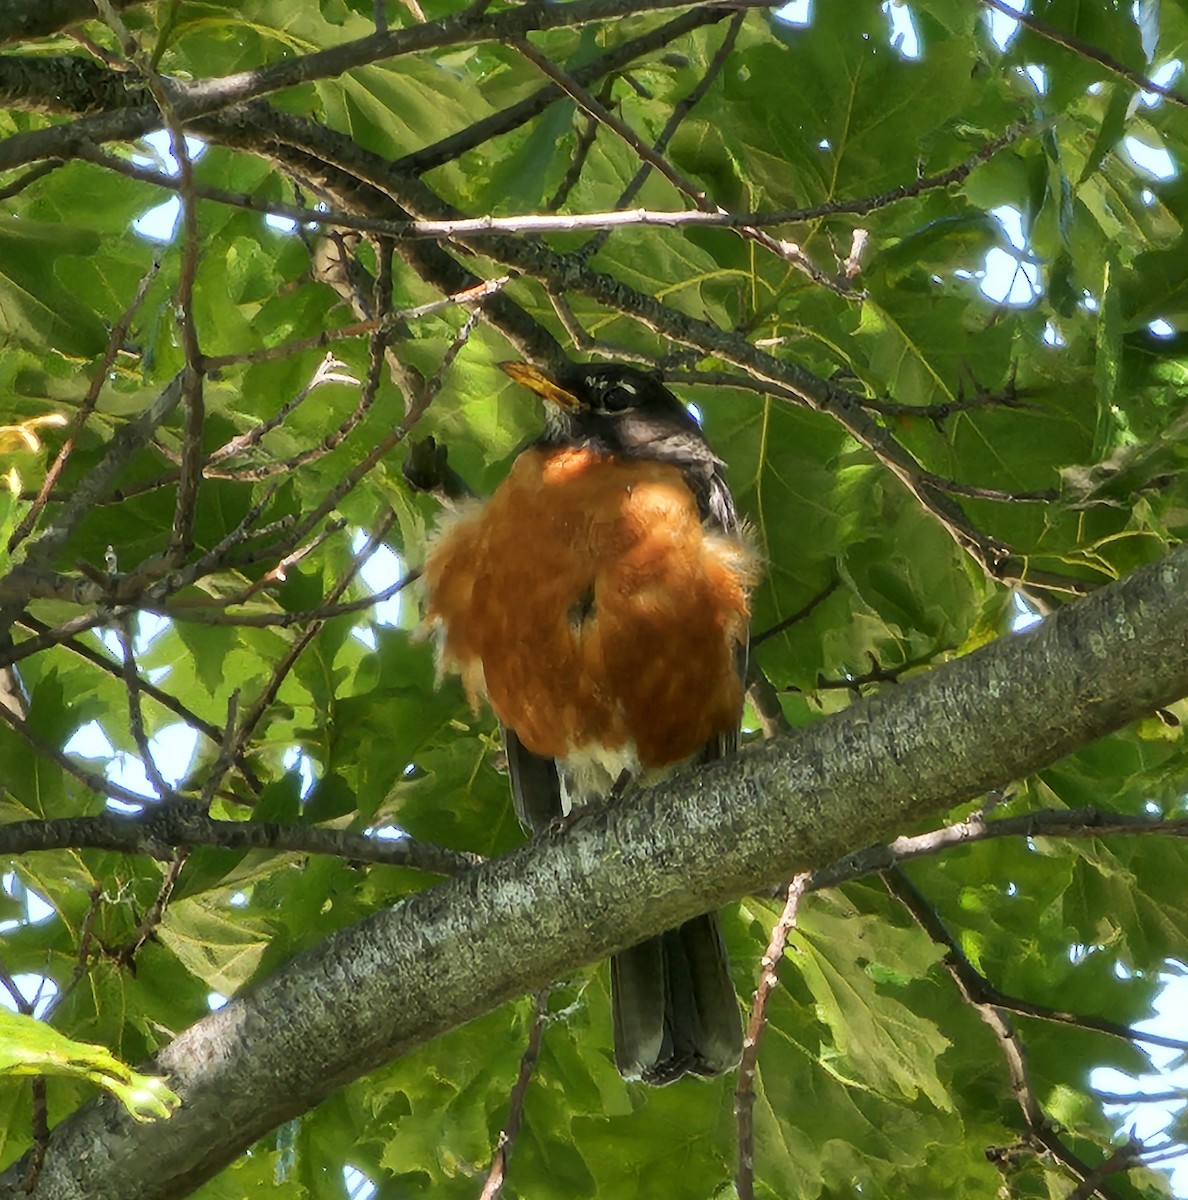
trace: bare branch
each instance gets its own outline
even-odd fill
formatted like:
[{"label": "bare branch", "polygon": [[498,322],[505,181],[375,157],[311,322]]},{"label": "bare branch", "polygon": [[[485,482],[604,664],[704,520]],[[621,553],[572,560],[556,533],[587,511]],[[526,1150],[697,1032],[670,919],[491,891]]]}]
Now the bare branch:
[{"label": "bare branch", "polygon": [[161,774],[154,757],[146,733],[141,697],[141,681],[134,655],[134,635],[131,616],[126,615],[116,623],[115,629],[123,651],[123,677],[127,694],[130,729],[137,747],[148,779],[155,791],[159,801],[164,802],[172,798],[173,790]]},{"label": "bare branch", "polygon": [[0,704],[0,720],[12,728],[39,754],[52,761],[90,790],[102,797],[116,799],[139,808],[146,803],[147,797],[125,788],[80,766],[62,751],[46,742],[23,720],[4,706]]},{"label": "bare branch", "polygon": [[[244,716],[229,747],[229,753],[233,754],[242,750],[257,725],[275,699],[280,687],[300,656],[316,636],[325,621],[314,619],[306,628],[278,661],[268,682]],[[382,542],[383,538],[395,520],[395,514],[389,509],[381,518],[365,546],[359,551],[350,567],[342,574],[327,597],[327,604],[335,604],[351,584],[370,555]],[[378,380],[379,358],[377,354],[372,363],[372,378]]]},{"label": "bare branch", "polygon": [[904,675],[921,667],[933,664],[937,659],[953,652],[954,646],[945,646],[928,651],[892,667],[884,667],[872,652],[867,652],[871,668],[867,671],[844,675],[839,678],[831,679],[819,674],[812,688],[789,687],[785,690],[799,692],[838,690],[848,691],[856,697],[861,695],[864,687],[898,683]]},{"label": "bare branch", "polygon": [[791,726],[781,704],[778,692],[757,664],[752,662],[749,667],[748,678],[747,699],[751,704],[760,723],[762,734],[766,740],[779,734],[790,732]]},{"label": "bare branch", "polygon": [[837,591],[841,581],[835,578],[823,589],[808,601],[802,608],[768,628],[751,637],[750,642],[752,648],[785,631],[794,624],[806,619],[826,600]]},{"label": "bare branch", "polygon": [[[382,316],[356,322],[349,326],[324,331],[316,336],[241,354],[205,357],[205,367],[209,373],[237,363],[258,363],[286,357],[309,350],[324,348],[339,340],[363,337],[380,330],[391,331],[404,323],[441,313],[459,305],[476,304],[497,292],[511,280],[505,275],[482,283],[477,287],[411,308],[389,312]],[[259,440],[259,435],[244,435],[245,439]],[[222,454],[219,450],[212,458]]]},{"label": "bare branch", "polygon": [[[485,142],[518,128],[540,114],[564,94],[557,86],[550,84],[508,108],[472,123],[463,129],[401,158],[393,166],[402,173],[419,175],[455,159]],[[698,28],[719,22],[730,13],[728,6],[696,6],[668,22],[609,49],[587,63],[570,68],[570,78],[587,87],[603,76],[615,73],[634,60],[658,50]],[[476,16],[486,9],[487,4],[477,0],[471,7]]]},{"label": "bare branch", "polygon": [[[48,529],[29,548],[22,562],[10,570],[0,583],[11,594],[22,590],[26,581],[52,560],[90,508],[113,484],[134,454],[143,447],[153,432],[175,410],[183,395],[183,377],[179,374],[169,382],[144,413],[123,425],[111,439],[104,457],[79,484]],[[10,600],[0,614],[0,623],[10,622],[16,613]]]},{"label": "bare branch", "polygon": [[1118,1146],[1115,1151],[1096,1166],[1068,1194],[1068,1200],[1090,1200],[1090,1196],[1105,1195],[1099,1187],[1106,1178],[1142,1165],[1142,1142],[1133,1135],[1127,1140],[1126,1145]]},{"label": "bare branch", "polygon": [[[553,196],[545,204],[547,211],[554,212],[563,205],[580,179],[582,171],[595,144],[600,123],[593,117],[588,115],[578,135],[573,155],[565,175]],[[598,102],[604,105],[610,101],[613,79],[607,78],[597,96]]]},{"label": "bare branch", "polygon": [[1089,1088],[1090,1093],[1105,1105],[1133,1105],[1152,1103],[1163,1105],[1188,1100],[1188,1088],[1174,1088],[1163,1091],[1151,1092],[1116,1093],[1096,1088]]},{"label": "bare branch", "polygon": [[[0,823],[0,854],[17,855],[60,849],[101,849],[171,861],[177,850],[191,851],[204,846],[233,850],[254,850],[305,855],[326,855],[356,862],[409,867],[443,875],[459,874],[483,860],[477,855],[440,847],[408,837],[392,838],[296,823],[221,820],[209,817],[200,804],[180,799],[169,804],[148,806],[141,814],[130,816],[108,812],[92,816]],[[134,798],[143,805],[145,797]]]},{"label": "bare branch", "polygon": [[[398,239],[440,240],[460,236],[476,238],[506,234],[526,235],[644,227],[678,228],[690,226],[732,229],[743,231],[814,222],[829,216],[867,214],[934,190],[943,190],[963,181],[972,170],[1009,144],[1035,132],[1034,126],[1018,125],[988,142],[961,164],[871,197],[826,202],[797,209],[733,213],[709,204],[691,182],[684,181],[685,188],[706,207],[690,210],[615,209],[610,211],[575,214],[534,213],[507,217],[488,216],[409,220],[395,220],[342,211],[327,211],[236,192],[204,184],[193,185],[197,197],[263,214],[287,218],[300,224],[380,233]],[[73,143],[70,155],[172,192],[181,190],[178,178],[101,151],[89,139]],[[879,404],[868,400],[868,406],[893,415],[933,415],[925,406]],[[947,413],[978,405],[953,402],[943,406]],[[590,102],[617,124],[623,124],[592,96]],[[649,157],[667,162],[652,149],[640,144]],[[584,246],[577,257],[585,259],[593,252]]]},{"label": "bare branch", "polygon": [[203,360],[193,313],[194,289],[198,266],[198,233],[194,173],[180,119],[175,109],[168,85],[138,46],[108,0],[95,0],[96,6],[117,37],[128,60],[143,77],[169,133],[173,158],[177,165],[182,228],[181,261],[176,300],[185,363],[182,375],[183,406],[185,413],[183,444],[173,524],[169,541],[168,558],[175,565],[183,561],[192,546],[193,523],[201,474],[205,412]]},{"label": "bare branch", "polygon": [[153,937],[164,916],[178,879],[188,855],[186,851],[176,850],[172,857],[155,900],[139,923],[137,928],[129,942],[118,951],[117,958],[121,965],[130,967],[134,965],[136,955],[142,946]]},{"label": "bare branch", "polygon": [[[666,158],[644,142],[626,122],[620,119],[586,89],[576,82],[524,39],[518,39],[512,43],[518,51],[573,98],[575,102],[595,119],[612,130],[652,169],[658,172],[678,190],[691,198],[698,209],[709,214],[721,214],[726,212],[708,197],[706,193],[674,167]],[[846,296],[855,295],[844,280],[835,279],[819,269],[796,244],[776,238],[752,225],[739,225],[735,227],[740,235],[754,241],[769,251],[793,264],[816,282]]]},{"label": "bare branch", "polygon": [[755,1100],[754,1088],[759,1045],[767,1025],[767,1004],[772,992],[779,982],[777,968],[784,955],[788,934],[795,925],[799,906],[810,878],[809,874],[799,874],[789,883],[783,912],[773,928],[770,940],[761,960],[758,985],[752,999],[750,1014],[744,1035],[743,1050],[733,1104],[737,1131],[738,1157],[735,1185],[740,1200],[754,1200],[754,1140],[753,1111]]},{"label": "bare branch", "polygon": [[7,200],[19,194],[29,186],[64,165],[62,160],[50,159],[29,170],[7,185],[0,189],[0,201]]},{"label": "bare branch", "polygon": [[[327,601],[316,609],[270,612],[228,613],[221,605],[193,603],[143,601],[142,608],[179,621],[213,625],[230,625],[259,628],[284,628],[321,623],[335,617],[365,611],[397,595],[420,577],[420,571],[415,569],[379,592],[353,601]],[[390,512],[384,519],[391,519]]]},{"label": "bare branch", "polygon": [[914,858],[936,855],[949,848],[1000,837],[1082,837],[1095,838],[1113,834],[1160,834],[1188,838],[1188,818],[1166,819],[1158,816],[1129,814],[1094,808],[1044,810],[988,821],[982,813],[975,813],[965,820],[924,834],[900,837],[889,843],[868,848],[846,856],[814,874],[810,889],[815,890],[885,870]]},{"label": "bare branch", "polygon": [[971,498],[1009,503],[1051,503],[1059,499],[1060,493],[1054,488],[1029,491],[1012,491],[967,484],[929,473],[929,481],[936,489],[953,494]]},{"label": "bare branch", "polygon": [[210,808],[223,781],[237,757],[242,755],[242,750],[237,742],[236,734],[240,692],[236,688],[228,698],[226,718],[222,737],[219,744],[219,754],[214,763],[204,784],[198,806],[203,814],[209,814]]},{"label": "bare branch", "polygon": [[493,1200],[501,1194],[509,1161],[522,1123],[525,1098],[538,1059],[544,1031],[548,1021],[548,1001],[550,989],[545,988],[536,994],[533,1001],[533,1018],[528,1041],[521,1059],[518,1075],[511,1093],[507,1122],[501,1132],[490,1169],[479,1200]]}]

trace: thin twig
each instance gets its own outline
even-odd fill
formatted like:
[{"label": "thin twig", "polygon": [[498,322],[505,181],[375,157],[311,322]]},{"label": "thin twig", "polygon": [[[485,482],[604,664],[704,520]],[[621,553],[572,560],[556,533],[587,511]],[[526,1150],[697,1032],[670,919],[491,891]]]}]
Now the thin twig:
[{"label": "thin twig", "polygon": [[456,306],[474,304],[494,294],[510,281],[510,277],[505,275],[484,282],[478,287],[410,308],[389,312],[380,317],[363,320],[335,329],[325,330],[310,338],[298,339],[275,346],[242,353],[205,357],[205,367],[209,373],[232,365],[261,363],[287,357],[310,350],[323,349],[336,341],[364,337],[380,330],[394,331],[397,326],[445,311]]},{"label": "thin twig", "polygon": [[[112,620],[135,610],[123,607],[112,610],[86,613],[70,619],[55,627],[43,627],[34,637],[0,650],[0,666],[8,666],[39,653],[53,646],[68,642],[79,634],[107,624]],[[33,627],[33,619],[22,615],[21,623]]]},{"label": "thin twig", "polygon": [[942,430],[947,419],[957,413],[1001,407],[1011,409],[1036,409],[1037,406],[1027,403],[1027,389],[1009,386],[1004,390],[996,392],[978,391],[971,395],[957,395],[951,400],[930,404],[920,405],[868,398],[863,400],[863,406],[881,415],[902,419],[926,418]]},{"label": "thin twig", "polygon": [[[455,11],[432,21],[339,43],[325,50],[279,58],[265,65],[219,78],[205,78],[190,82],[169,80],[169,95],[177,118],[185,123],[268,94],[321,79],[335,78],[353,69],[400,56],[487,42],[507,42],[532,32],[618,21],[638,10],[635,0],[571,0],[563,5],[518,5],[467,20]],[[128,98],[129,107],[115,112],[104,111],[53,127],[36,129],[9,136],[0,148],[0,171],[9,169],[56,155],[58,149],[76,144],[80,138],[96,136],[103,140],[131,141],[151,131],[161,119],[157,104],[136,103],[136,96]],[[729,10],[761,10],[776,7],[772,0],[731,0]],[[688,6],[689,0],[649,0],[648,9],[657,12]],[[725,11],[708,6],[703,19],[693,25],[720,20]]]},{"label": "thin twig", "polygon": [[788,886],[785,905],[780,917],[773,928],[769,942],[760,963],[760,972],[744,1036],[743,1049],[733,1103],[738,1145],[738,1162],[735,1179],[735,1185],[739,1200],[754,1200],[754,1140],[753,1111],[755,1100],[755,1081],[759,1045],[767,1025],[767,1005],[771,994],[779,982],[777,968],[783,957],[789,932],[795,926],[799,904],[804,895],[810,877],[806,873],[795,877]]},{"label": "thin twig", "polygon": [[521,1058],[517,1079],[511,1090],[508,1117],[504,1128],[500,1133],[492,1163],[479,1200],[494,1200],[502,1192],[508,1164],[521,1127],[526,1094],[539,1056],[544,1031],[549,1019],[548,1008],[549,988],[537,993],[533,1000],[533,1018],[526,1047]]},{"label": "thin twig", "polygon": [[[474,122],[436,142],[405,155],[392,165],[403,174],[420,175],[455,160],[476,147],[521,127],[544,111],[565,93],[550,83],[507,108]],[[596,58],[570,68],[571,77],[582,84],[593,85],[598,79],[621,70],[633,61],[655,52],[699,28],[719,22],[729,14],[728,8],[707,6],[688,10],[675,18],[636,37],[610,47]],[[490,0],[476,0],[468,12],[481,13],[488,5]]]},{"label": "thin twig", "polygon": [[199,487],[202,479],[203,440],[205,417],[204,385],[205,371],[193,313],[194,287],[197,273],[199,237],[192,165],[180,124],[167,104],[161,109],[171,136],[174,156],[179,165],[179,194],[182,206],[182,266],[177,287],[177,299],[185,361],[183,380],[183,399],[185,415],[182,453],[173,524],[170,536],[169,557],[174,564],[182,562],[193,545],[193,527]]},{"label": "thin twig", "polygon": [[[203,469],[205,475],[210,475],[212,466],[230,457],[244,453],[258,445],[268,433],[280,426],[317,388],[327,383],[340,383],[357,386],[359,381],[352,376],[336,370],[343,365],[328,352],[318,366],[308,384],[297,392],[295,396],[280,407],[274,415],[260,422],[245,433],[236,436],[213,451],[208,455]],[[214,370],[214,360],[207,360],[206,367],[208,371]],[[318,341],[330,341],[329,334],[322,334]]]},{"label": "thin twig", "polygon": [[907,660],[895,667],[884,667],[872,652],[867,652],[871,667],[867,672],[851,674],[833,680],[819,674],[811,690],[790,686],[783,690],[794,692],[840,690],[848,691],[856,697],[860,696],[864,687],[898,683],[904,674],[932,663],[939,657],[953,652],[954,646],[943,646]]},{"label": "thin twig", "polygon": [[137,929],[128,943],[119,950],[116,956],[118,962],[126,968],[134,965],[136,954],[145,943],[155,936],[156,931],[164,917],[178,879],[188,856],[188,852],[180,849],[174,852],[155,900],[139,923]]},{"label": "thin twig", "polygon": [[130,65],[141,75],[156,105],[170,138],[172,155],[177,164],[177,189],[181,206],[181,262],[176,297],[184,362],[182,377],[183,406],[185,413],[182,459],[168,553],[171,563],[181,563],[191,548],[198,489],[201,480],[202,444],[205,414],[202,355],[193,313],[194,287],[197,275],[199,242],[194,174],[181,120],[173,99],[175,94],[158,73],[149,57],[141,52],[136,41],[109,0],[93,0],[101,16],[115,34]]},{"label": "thin twig", "polygon": [[[247,603],[251,598],[264,589],[286,580],[290,570],[346,527],[345,519],[330,522],[309,541],[282,555],[275,564],[237,594],[224,598],[220,605],[225,608]],[[264,556],[265,560],[273,558],[276,553],[271,549]]]},{"label": "thin twig", "polygon": [[134,654],[134,635],[131,615],[126,615],[115,623],[115,630],[123,652],[122,674],[127,695],[130,730],[137,747],[147,777],[160,801],[165,802],[173,798],[174,792],[159,770],[146,733],[141,695],[141,681]]},{"label": "thin twig", "polygon": [[[1067,1196],[1067,1200],[1087,1200],[1095,1194],[1100,1195],[1099,1185],[1112,1174],[1128,1171],[1142,1165],[1143,1143],[1136,1137],[1132,1135],[1124,1145],[1118,1147],[1083,1179]],[[1178,1147],[1181,1153],[1184,1148]]]},{"label": "thin twig", "polygon": [[[363,388],[355,407],[334,430],[323,436],[317,445],[308,447],[282,460],[238,469],[206,467],[203,472],[206,478],[232,479],[245,482],[258,482],[279,474],[287,474],[324,457],[336,450],[369,413],[375,400],[376,388]],[[269,429],[274,428],[318,385],[328,382],[358,385],[359,381],[351,376],[334,372],[327,372],[313,382],[285,407],[285,411],[259,426],[243,439],[238,438],[226,445],[236,447],[227,453],[237,453],[244,445],[254,445]],[[342,366],[335,360],[328,356],[323,365]],[[372,333],[372,339],[384,337],[382,333]],[[259,430],[259,438],[246,440]]]},{"label": "thin twig", "polygon": [[[324,619],[313,619],[277,663],[267,684],[245,715],[236,732],[231,751],[238,752],[245,746],[255,728],[273,702],[282,684],[304,651],[316,636],[324,623]],[[389,509],[350,566],[340,577],[327,597],[327,604],[335,604],[354,580],[369,556],[381,543],[387,531],[395,521],[395,514]],[[373,364],[373,369],[378,370],[378,364]]]},{"label": "thin twig", "polygon": [[[596,142],[599,124],[595,118],[588,115],[577,137],[575,148],[565,175],[553,196],[544,205],[549,212],[556,212],[565,202],[580,179],[582,171]],[[598,100],[605,105],[610,101],[613,78],[606,78],[598,94]]]},{"label": "thin twig", "polygon": [[64,165],[65,159],[50,159],[31,168],[16,179],[0,189],[0,203],[17,195],[29,186]]},{"label": "thin twig", "polygon": [[207,625],[224,625],[254,628],[283,628],[322,623],[333,618],[363,611],[374,607],[396,596],[420,577],[420,570],[412,570],[394,583],[380,591],[354,601],[328,602],[313,609],[276,612],[229,613],[205,603],[188,605],[178,601],[172,603],[145,601],[141,608],[178,621]]},{"label": "thin twig", "polygon": [[[795,209],[734,213],[717,208],[706,210],[615,210],[577,214],[528,214],[509,217],[485,216],[411,220],[395,220],[336,210],[314,209],[196,183],[195,196],[262,214],[288,218],[301,224],[382,234],[396,239],[440,240],[456,237],[480,238],[487,236],[591,231],[647,226],[672,228],[694,226],[733,229],[758,229],[806,223],[837,215],[866,215],[933,190],[943,190],[962,182],[978,166],[1006,146],[1037,130],[1021,123],[988,142],[965,161],[953,167],[868,197],[831,201]],[[177,178],[108,154],[85,142],[71,148],[73,156],[172,192],[180,189]],[[210,359],[216,364],[234,356]]]},{"label": "thin twig", "polygon": [[928,472],[928,478],[931,485],[941,491],[970,498],[1009,503],[1051,503],[1059,499],[1061,493],[1056,489],[1042,489],[1030,491],[1012,491],[962,483]]},{"label": "thin twig", "polygon": [[780,620],[774,625],[751,637],[750,644],[753,649],[773,637],[784,632],[790,627],[806,619],[826,600],[836,592],[840,585],[840,580],[835,578],[823,589],[798,610],[789,616]]},{"label": "thin twig", "polygon": [[1188,1100],[1188,1087],[1178,1088],[1155,1092],[1117,1093],[1091,1087],[1089,1091],[1093,1096],[1104,1104],[1126,1106],[1148,1103],[1167,1104]]},{"label": "thin twig", "polygon": [[749,663],[747,683],[747,697],[759,721],[762,735],[766,740],[778,735],[790,732],[791,725],[783,709],[777,690],[756,662]]},{"label": "thin twig", "polygon": [[148,797],[125,788],[104,777],[82,768],[63,752],[43,739],[31,729],[27,722],[21,719],[4,706],[0,704],[0,720],[12,728],[39,754],[51,760],[93,792],[105,798],[115,799],[138,808],[145,804]]},{"label": "thin twig", "polygon": [[[104,457],[80,482],[49,527],[27,549],[24,561],[14,567],[0,582],[20,592],[26,582],[52,560],[99,497],[107,491],[135,453],[145,445],[155,430],[176,408],[183,396],[183,380],[180,374],[169,381],[145,411],[121,427],[110,440]],[[8,603],[0,614],[0,625],[9,624],[22,606]]]},{"label": "thin twig", "polygon": [[91,889],[89,906],[81,926],[74,967],[69,981],[55,997],[46,1015],[47,1019],[73,992],[85,976],[91,955],[91,945],[94,934],[94,925],[101,908],[104,894],[101,885],[95,884]]},{"label": "thin twig", "polygon": [[226,717],[218,755],[203,786],[199,807],[203,813],[208,813],[220,786],[228,771],[242,751],[236,740],[237,719],[240,695],[239,689],[234,689],[228,699]]},{"label": "thin twig", "polygon": [[1044,810],[988,821],[982,813],[976,813],[964,820],[923,834],[900,837],[889,843],[870,847],[849,855],[814,873],[810,890],[833,886],[878,872],[919,857],[934,856],[951,848],[1002,837],[1091,837],[1138,834],[1188,837],[1188,818],[1171,819],[1145,814],[1138,815],[1094,808]]}]

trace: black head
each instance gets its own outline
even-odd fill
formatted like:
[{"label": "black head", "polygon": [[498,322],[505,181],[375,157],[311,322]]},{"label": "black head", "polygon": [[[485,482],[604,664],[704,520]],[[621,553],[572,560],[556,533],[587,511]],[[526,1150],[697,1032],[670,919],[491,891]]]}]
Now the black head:
[{"label": "black head", "polygon": [[722,464],[708,444],[700,428],[685,406],[664,386],[659,373],[621,364],[568,364],[551,376],[525,363],[507,362],[499,364],[504,372],[545,400],[545,430],[540,442],[545,445],[589,445],[603,453],[668,462],[682,469],[706,516],[727,527],[733,523],[733,511],[721,472]]},{"label": "black head", "polygon": [[525,363],[500,363],[506,374],[545,399],[546,441],[595,442],[616,453],[640,453],[648,443],[678,438],[691,439],[705,446],[700,429],[683,404],[662,384],[660,374],[621,364],[568,364],[552,377]]}]

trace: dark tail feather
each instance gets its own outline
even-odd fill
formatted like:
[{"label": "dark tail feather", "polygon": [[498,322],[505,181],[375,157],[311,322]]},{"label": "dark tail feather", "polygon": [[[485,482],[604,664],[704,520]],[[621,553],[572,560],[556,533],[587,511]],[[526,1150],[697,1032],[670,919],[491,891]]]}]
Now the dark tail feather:
[{"label": "dark tail feather", "polygon": [[737,997],[729,974],[727,956],[715,913],[688,920],[684,925],[613,956],[612,961],[612,1003],[616,1065],[624,1077],[661,1085],[690,1073],[713,1077],[737,1066],[742,1050],[742,1031]]}]

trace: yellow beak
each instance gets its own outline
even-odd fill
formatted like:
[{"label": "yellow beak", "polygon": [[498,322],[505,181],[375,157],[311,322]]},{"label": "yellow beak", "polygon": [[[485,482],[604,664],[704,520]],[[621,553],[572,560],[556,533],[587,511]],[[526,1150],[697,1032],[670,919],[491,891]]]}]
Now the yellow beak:
[{"label": "yellow beak", "polygon": [[567,410],[581,408],[581,403],[577,397],[557,384],[554,380],[532,365],[522,362],[507,361],[497,364],[511,379],[527,388],[543,399]]}]

